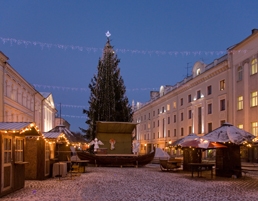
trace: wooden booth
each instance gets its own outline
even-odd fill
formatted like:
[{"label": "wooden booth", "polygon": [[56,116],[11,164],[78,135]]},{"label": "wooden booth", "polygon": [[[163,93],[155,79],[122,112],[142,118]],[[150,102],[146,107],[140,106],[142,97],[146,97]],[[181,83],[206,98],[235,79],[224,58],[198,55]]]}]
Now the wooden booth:
[{"label": "wooden booth", "polygon": [[129,122],[108,122],[98,121],[96,124],[96,137],[105,145],[100,145],[100,150],[104,149],[107,154],[132,154],[132,133],[135,128],[137,124]]},{"label": "wooden booth", "polygon": [[1,151],[0,158],[0,166],[1,170],[0,179],[1,183],[0,192],[0,197],[1,197],[24,187],[25,183],[25,164],[29,163],[25,160],[25,151],[26,143],[25,136],[35,136],[39,137],[40,135],[38,130],[34,123],[28,122],[21,122],[23,123],[18,122],[14,123],[12,122],[0,122],[0,135],[1,133],[0,142],[0,147]]}]

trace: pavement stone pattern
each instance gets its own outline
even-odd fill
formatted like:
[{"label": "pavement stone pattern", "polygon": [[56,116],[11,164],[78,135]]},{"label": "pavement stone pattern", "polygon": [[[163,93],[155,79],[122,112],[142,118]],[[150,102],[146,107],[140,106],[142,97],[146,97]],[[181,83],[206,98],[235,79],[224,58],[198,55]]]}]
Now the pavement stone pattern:
[{"label": "pavement stone pattern", "polygon": [[190,172],[183,172],[182,170],[170,172],[162,172],[157,164],[150,164],[142,168],[122,167],[87,167],[87,172],[83,173],[79,176],[59,178],[52,178],[40,181],[30,180],[25,180],[25,187],[0,199],[0,200],[5,201],[15,200],[20,201],[41,201],[45,200],[50,201],[126,201],[162,201],[171,200],[186,201],[205,200],[213,201],[231,200],[229,201],[246,200],[251,201],[258,200],[258,172],[251,171],[244,177],[235,179],[235,178],[210,177],[210,171],[204,172],[202,178],[197,177],[195,172],[193,179]]}]

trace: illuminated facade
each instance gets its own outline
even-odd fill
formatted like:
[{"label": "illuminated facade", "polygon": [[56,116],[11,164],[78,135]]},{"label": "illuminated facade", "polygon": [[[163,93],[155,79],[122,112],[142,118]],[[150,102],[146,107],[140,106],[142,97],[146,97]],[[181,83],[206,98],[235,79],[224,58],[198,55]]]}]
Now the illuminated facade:
[{"label": "illuminated facade", "polygon": [[1,94],[0,103],[0,122],[35,122],[41,132],[48,131],[54,127],[56,110],[53,100],[52,94],[48,93],[40,93],[19,74],[8,62],[8,57],[1,52],[0,53],[0,96]]},{"label": "illuminated facade", "polygon": [[[202,62],[196,62],[192,70],[192,75],[187,77],[180,82],[172,86],[161,86],[159,91],[154,91],[150,92],[150,101],[144,104],[140,103],[133,104],[134,112],[134,122],[138,123],[136,133],[136,138],[141,144],[140,152],[143,153],[151,151],[153,146],[168,149],[170,143],[191,133],[201,136],[211,131],[220,126],[223,122],[228,122],[253,134],[258,136],[258,76],[257,72],[258,46],[258,30],[252,30],[252,34],[248,37],[236,45],[228,49],[228,54],[216,59],[211,63],[207,65]],[[177,155],[181,153],[169,147],[171,154]]]}]

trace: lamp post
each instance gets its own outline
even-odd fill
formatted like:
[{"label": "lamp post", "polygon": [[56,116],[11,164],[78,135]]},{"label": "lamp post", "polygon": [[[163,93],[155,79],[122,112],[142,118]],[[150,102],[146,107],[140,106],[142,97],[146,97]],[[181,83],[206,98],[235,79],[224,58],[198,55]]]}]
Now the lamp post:
[{"label": "lamp post", "polygon": [[147,154],[147,144],[146,143],[144,144],[145,148],[145,154]]},{"label": "lamp post", "polygon": [[169,151],[170,156],[171,154],[171,149],[172,145],[171,147],[172,143],[171,139],[168,143]]}]

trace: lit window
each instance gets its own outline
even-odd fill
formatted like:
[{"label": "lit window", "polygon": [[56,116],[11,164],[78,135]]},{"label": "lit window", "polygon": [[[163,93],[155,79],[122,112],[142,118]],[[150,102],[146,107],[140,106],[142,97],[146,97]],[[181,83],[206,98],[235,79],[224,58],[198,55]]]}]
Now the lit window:
[{"label": "lit window", "polygon": [[243,71],[242,66],[239,66],[237,70],[238,77],[238,81],[241,81],[243,77]]},{"label": "lit window", "polygon": [[250,102],[251,106],[252,107],[257,106],[257,102],[258,104],[257,99],[258,99],[257,96],[257,91],[251,93],[251,99],[250,97],[251,103]]},{"label": "lit window", "polygon": [[220,83],[220,91],[225,90],[225,80],[221,80]]},{"label": "lit window", "polygon": [[239,124],[238,127],[239,129],[243,129],[243,124]]},{"label": "lit window", "polygon": [[253,59],[251,62],[251,75],[255,74],[256,72],[257,74],[257,59]]},{"label": "lit window", "polygon": [[24,144],[24,140],[22,139],[16,139],[16,143],[15,154],[15,162],[23,162],[23,156]]},{"label": "lit window", "polygon": [[237,110],[242,110],[243,108],[243,96],[239,96],[237,102],[238,100],[237,106]]},{"label": "lit window", "polygon": [[170,104],[167,104],[167,111],[170,111]]},{"label": "lit window", "polygon": [[199,67],[196,71],[196,75],[200,75],[201,73],[201,71]]},{"label": "lit window", "polygon": [[173,108],[176,108],[176,102],[173,102]]},{"label": "lit window", "polygon": [[253,135],[258,136],[258,122],[252,122],[251,125],[251,131]]}]

